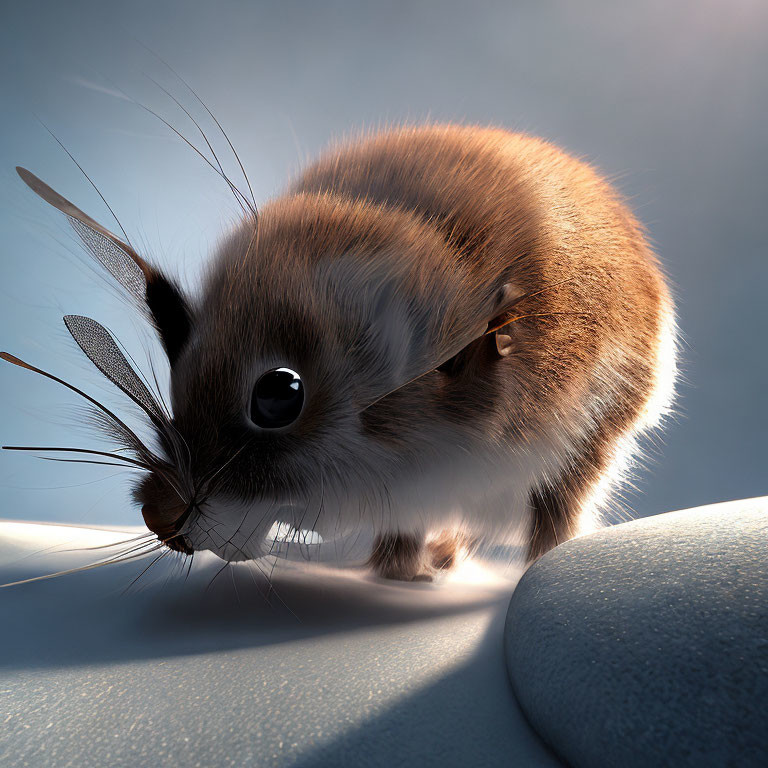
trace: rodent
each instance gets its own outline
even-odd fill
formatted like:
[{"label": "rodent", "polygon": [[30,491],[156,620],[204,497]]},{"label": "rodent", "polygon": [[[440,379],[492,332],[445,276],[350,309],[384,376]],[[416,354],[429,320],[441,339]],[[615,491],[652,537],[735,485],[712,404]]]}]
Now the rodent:
[{"label": "rodent", "polygon": [[447,125],[390,128],[341,142],[308,166],[281,196],[246,214],[212,257],[198,293],[189,292],[26,170],[18,171],[31,188],[66,214],[91,251],[144,307],[158,331],[170,363],[172,416],[163,414],[108,360],[98,328],[69,318],[68,327],[88,356],[147,412],[158,432],[162,456],[145,455],[118,427],[111,426],[149,471],[134,490],[147,525],[167,546],[182,552],[210,549],[225,560],[253,559],[268,554],[264,538],[276,519],[327,537],[366,526],[377,532],[369,564],[383,578],[422,579],[454,564],[458,548],[481,538],[522,537],[529,561],[592,525],[639,433],[658,424],[671,402],[675,375],[675,320],[670,290],[640,225],[612,187],[593,168],[540,139],[493,128]]}]

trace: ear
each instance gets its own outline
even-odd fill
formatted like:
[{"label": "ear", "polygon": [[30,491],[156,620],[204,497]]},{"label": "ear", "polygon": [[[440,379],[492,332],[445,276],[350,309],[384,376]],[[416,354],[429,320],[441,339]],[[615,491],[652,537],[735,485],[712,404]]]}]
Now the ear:
[{"label": "ear", "polygon": [[45,201],[66,215],[74,229],[90,253],[132,297],[138,300],[141,306],[147,310],[158,332],[171,364],[175,363],[190,334],[192,323],[191,311],[187,302],[177,285],[146,261],[127,243],[102,226],[25,168],[17,167],[17,173],[27,186]]},{"label": "ear", "polygon": [[455,355],[439,365],[437,369],[449,375],[456,375],[461,371],[469,359],[467,348],[484,336],[493,336],[496,352],[499,357],[505,357],[511,354],[514,348],[513,340],[506,325],[510,320],[510,312],[517,302],[524,298],[524,292],[517,286],[511,283],[506,283],[497,290],[484,311],[484,316],[491,316],[483,332]]},{"label": "ear", "polygon": [[[515,285],[508,283],[484,296],[465,296],[465,302],[437,302],[427,310],[417,303],[403,299],[391,284],[379,292],[372,325],[373,334],[387,364],[369,396],[366,408],[409,383],[436,369],[455,375],[460,367],[461,353],[470,345],[503,324],[509,311],[523,294]],[[505,355],[504,346],[497,343],[498,354]]]}]

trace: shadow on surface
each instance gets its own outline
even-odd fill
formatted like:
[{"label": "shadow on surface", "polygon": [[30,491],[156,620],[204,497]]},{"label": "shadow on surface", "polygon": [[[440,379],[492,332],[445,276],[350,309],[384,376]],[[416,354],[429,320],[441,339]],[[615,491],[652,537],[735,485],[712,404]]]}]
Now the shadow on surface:
[{"label": "shadow on surface", "polygon": [[[59,667],[174,656],[270,645],[369,627],[408,623],[461,614],[508,600],[513,582],[500,580],[471,584],[407,584],[376,582],[361,569],[342,570],[316,565],[282,563],[276,568],[271,583],[249,563],[225,567],[213,556],[198,563],[187,580],[178,563],[156,566],[150,577],[125,590],[150,561],[142,560],[2,589],[0,599],[4,628],[0,642],[0,666],[7,669]],[[24,577],[28,571],[17,566],[0,568],[0,584]]]},{"label": "shadow on surface", "polygon": [[296,768],[353,768],[367,768],[397,766],[419,768],[455,766],[512,767],[530,768],[565,766],[548,749],[528,724],[512,692],[507,675],[502,646],[505,610],[496,610],[486,633],[468,662],[417,693],[398,702],[376,717],[368,720],[292,764]]}]

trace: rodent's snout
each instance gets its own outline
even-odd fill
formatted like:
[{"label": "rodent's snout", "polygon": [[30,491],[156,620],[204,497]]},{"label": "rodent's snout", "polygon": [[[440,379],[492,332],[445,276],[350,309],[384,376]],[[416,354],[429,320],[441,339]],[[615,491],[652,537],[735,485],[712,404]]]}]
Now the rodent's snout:
[{"label": "rodent's snout", "polygon": [[134,491],[134,498],[141,506],[142,516],[147,527],[164,543],[173,550],[191,554],[192,549],[180,532],[192,511],[192,506],[184,502],[179,495],[162,476],[151,474],[144,477]]},{"label": "rodent's snout", "polygon": [[183,536],[179,534],[193,507],[183,504],[170,507],[149,502],[142,505],[142,515],[147,527],[157,535],[160,540],[173,550],[189,554],[193,551]]}]

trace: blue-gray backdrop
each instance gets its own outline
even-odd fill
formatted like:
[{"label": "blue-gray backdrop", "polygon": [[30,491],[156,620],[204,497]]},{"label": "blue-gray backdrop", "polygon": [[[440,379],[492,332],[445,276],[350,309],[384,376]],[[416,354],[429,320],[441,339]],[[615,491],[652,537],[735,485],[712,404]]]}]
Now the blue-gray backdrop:
[{"label": "blue-gray backdrop", "polygon": [[[152,107],[195,140],[195,128],[150,77],[204,118],[201,108],[155,54],[166,60],[197,89],[229,131],[261,201],[276,193],[296,166],[331,139],[351,130],[393,121],[431,119],[492,123],[539,134],[592,161],[615,180],[644,222],[675,286],[685,347],[678,417],[652,451],[629,502],[639,515],[768,492],[765,332],[768,327],[768,215],[768,5],[762,0],[652,0],[640,3],[447,1],[369,3],[362,0],[253,2],[181,0],[123,3],[30,1],[1,4],[0,43],[2,123],[0,129],[0,345],[85,386],[115,405],[120,401],[87,367],[60,325],[66,312],[91,314],[112,328],[145,368],[147,351],[157,356],[152,336],[86,260],[63,220],[25,189],[12,170],[15,164],[27,165],[106,224],[111,220],[103,204],[42,124],[49,126],[91,175],[135,240],[153,256],[192,282],[207,253],[237,214],[229,191],[199,159],[132,98]],[[95,523],[136,523],[126,477],[105,468],[50,463],[7,453],[1,456],[2,517]],[[88,445],[74,397],[27,372],[4,365],[0,369],[0,438],[5,443]]]}]

